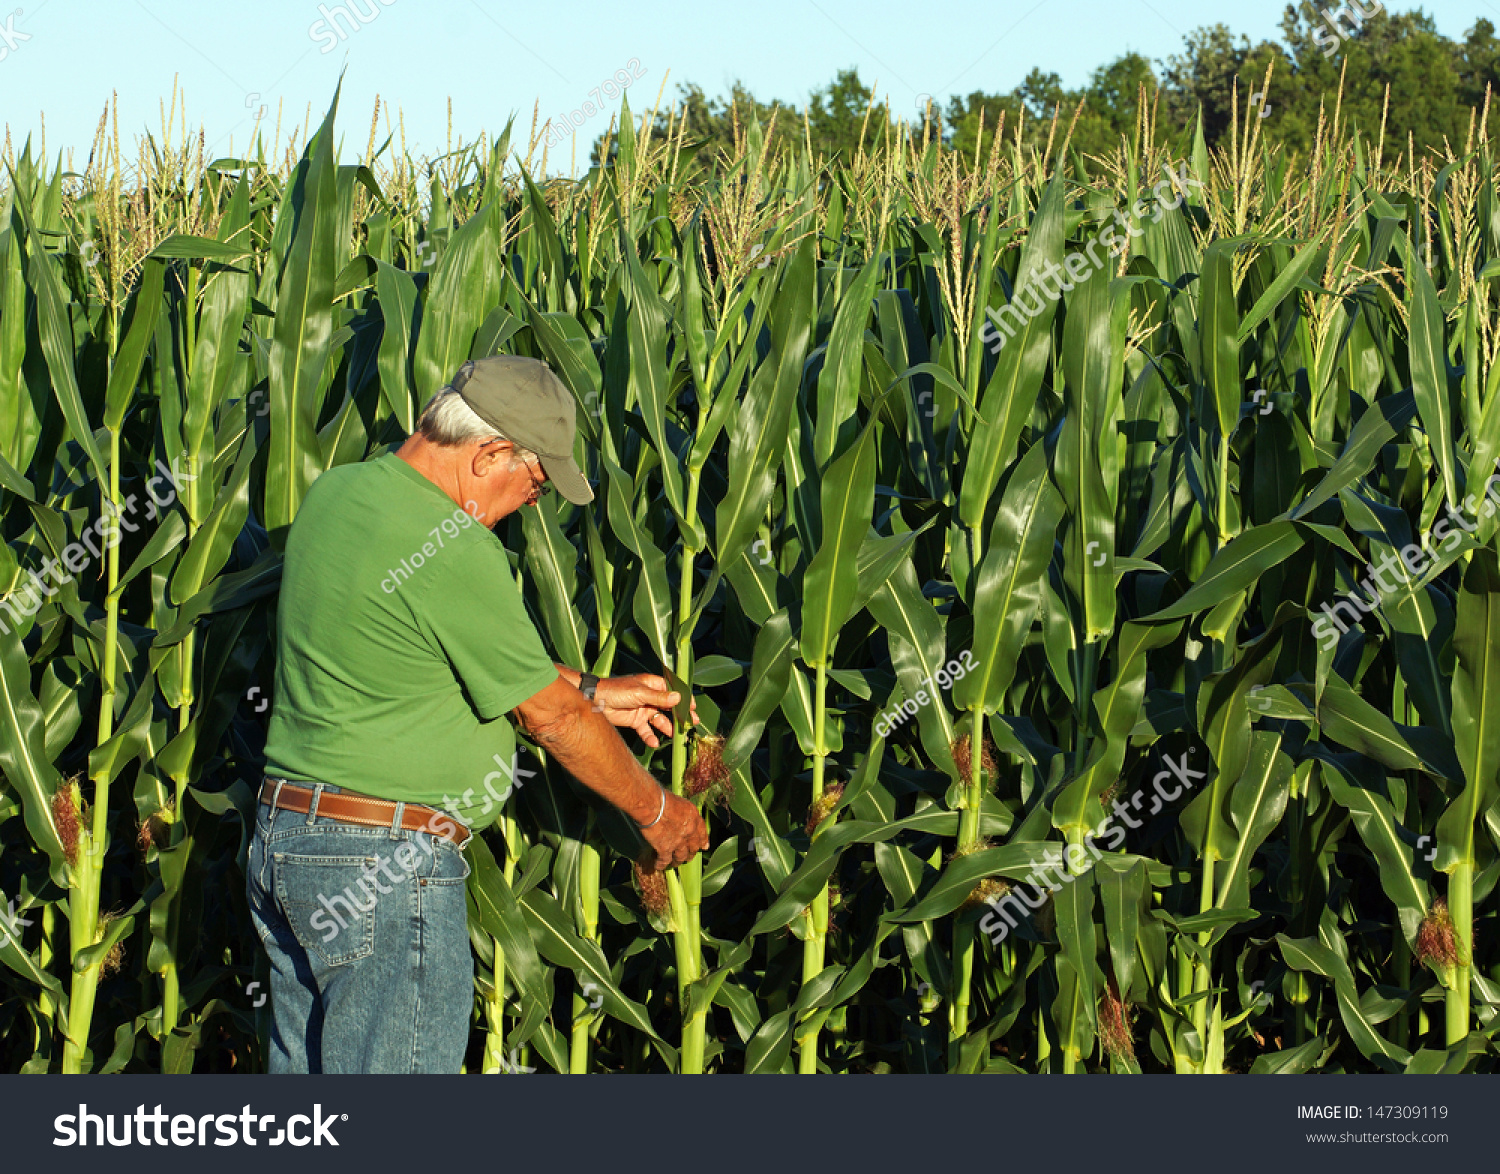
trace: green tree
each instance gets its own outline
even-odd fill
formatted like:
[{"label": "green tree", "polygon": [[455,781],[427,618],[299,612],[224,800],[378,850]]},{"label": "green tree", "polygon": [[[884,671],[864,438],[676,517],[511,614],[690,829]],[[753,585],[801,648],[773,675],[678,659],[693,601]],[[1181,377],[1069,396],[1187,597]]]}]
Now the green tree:
[{"label": "green tree", "polygon": [[867,143],[885,132],[886,112],[883,102],[870,109],[875,92],[860,81],[857,70],[840,70],[833,83],[822,90],[815,91],[806,109],[809,133],[814,153],[830,157],[836,154],[848,159],[858,151],[862,128]]},{"label": "green tree", "polygon": [[1460,100],[1464,106],[1479,107],[1485,100],[1486,92],[1500,89],[1500,42],[1495,35],[1495,27],[1488,19],[1480,18],[1466,36],[1460,67]]},{"label": "green tree", "polygon": [[[1233,120],[1236,85],[1253,53],[1247,38],[1240,36],[1238,44],[1227,26],[1220,23],[1195,30],[1187,36],[1184,54],[1167,58],[1163,75],[1169,117],[1179,124],[1192,122],[1201,108],[1205,138],[1212,144],[1229,129]],[[1248,95],[1240,84],[1240,101],[1244,103]]]},{"label": "green tree", "polygon": [[[878,140],[886,132],[887,112],[882,102],[867,111],[874,91],[860,81],[857,70],[840,71],[831,84],[813,92],[803,108],[779,101],[760,101],[740,82],[733,83],[728,98],[711,98],[695,83],[679,83],[677,124],[674,128],[668,111],[659,111],[653,124],[656,134],[679,129],[682,119],[686,119],[685,143],[696,146],[696,162],[710,172],[718,172],[722,156],[732,155],[737,125],[741,134],[752,119],[758,122],[769,147],[776,148],[810,138],[814,153],[829,157],[837,154],[849,159],[858,149],[862,124],[866,144]],[[595,142],[591,160],[597,165],[604,136]],[[611,158],[616,148],[611,143]]]},{"label": "green tree", "polygon": [[1023,110],[1023,101],[1014,95],[987,94],[980,91],[973,91],[965,98],[951,97],[943,121],[945,125],[944,141],[947,146],[972,158],[983,126],[984,140],[982,151],[987,156],[1002,116],[1008,133],[1013,129]]},{"label": "green tree", "polygon": [[[1469,96],[1464,92],[1463,48],[1439,34],[1431,18],[1420,11],[1394,14],[1382,9],[1356,21],[1346,6],[1326,14],[1288,5],[1282,19],[1283,38],[1292,53],[1294,90],[1287,126],[1277,128],[1292,149],[1307,149],[1313,140],[1320,108],[1331,118],[1342,84],[1341,117],[1372,136],[1378,133],[1389,87],[1389,107],[1385,114],[1387,150],[1405,150],[1409,135],[1417,150],[1441,146],[1445,138],[1460,145],[1468,123]],[[1475,44],[1483,52],[1483,36]],[[1472,100],[1482,101],[1482,89]]]},{"label": "green tree", "polygon": [[[977,148],[987,154],[1003,115],[1007,138],[1024,119],[1023,144],[1040,149],[1057,119],[1059,140],[1082,102],[1070,147],[1085,157],[1105,155],[1134,134],[1140,102],[1156,103],[1158,138],[1183,139],[1202,113],[1205,139],[1213,146],[1249,115],[1262,117],[1262,128],[1285,151],[1305,154],[1315,143],[1320,121],[1331,119],[1337,105],[1341,119],[1375,136],[1385,111],[1387,157],[1412,143],[1418,151],[1462,146],[1473,110],[1483,105],[1487,91],[1500,87],[1500,44],[1493,22],[1479,18],[1460,43],[1444,37],[1426,13],[1357,8],[1349,1],[1324,13],[1306,2],[1284,8],[1280,39],[1253,44],[1221,23],[1199,28],[1186,36],[1182,52],[1156,64],[1132,51],[1094,69],[1082,90],[1067,89],[1058,74],[1034,68],[1009,92],[974,91],[933,105],[932,118],[943,146],[972,158]],[[695,83],[680,84],[678,102],[698,164],[714,172],[723,153],[732,153],[736,125],[756,119],[773,147],[809,139],[816,154],[852,158],[860,147],[883,139],[891,113],[853,69],[844,69],[800,107],[756,98],[742,82],[734,83],[727,97],[710,97]],[[895,113],[921,133],[921,113]],[[669,118],[663,111],[655,124],[665,133]]]}]

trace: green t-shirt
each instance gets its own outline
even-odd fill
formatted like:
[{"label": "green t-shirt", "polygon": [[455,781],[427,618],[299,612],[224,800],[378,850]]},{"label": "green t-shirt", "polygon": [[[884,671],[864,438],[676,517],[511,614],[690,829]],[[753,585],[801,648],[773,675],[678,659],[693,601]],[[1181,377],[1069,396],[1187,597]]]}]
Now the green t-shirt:
[{"label": "green t-shirt", "polygon": [[266,745],[267,775],[303,782],[319,781],[372,796],[438,806],[479,828],[498,819],[503,801],[535,777],[516,757],[515,735],[505,714],[557,679],[557,672],[527,611],[500,540],[401,458],[389,453],[371,462],[338,466],[313,483],[288,535],[278,609],[278,651],[273,706]]}]

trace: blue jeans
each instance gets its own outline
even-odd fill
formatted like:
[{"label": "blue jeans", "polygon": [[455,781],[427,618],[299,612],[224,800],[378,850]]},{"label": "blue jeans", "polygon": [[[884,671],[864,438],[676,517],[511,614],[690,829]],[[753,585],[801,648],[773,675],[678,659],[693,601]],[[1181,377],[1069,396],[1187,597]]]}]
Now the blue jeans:
[{"label": "blue jeans", "polygon": [[464,1060],[473,1004],[474,970],[468,935],[465,881],[470,870],[461,850],[440,836],[400,828],[401,810],[395,812],[391,828],[361,827],[317,815],[320,796],[340,789],[316,783],[312,810],[303,815],[257,803],[256,829],[248,853],[247,893],[252,919],[269,957],[273,1025],[267,1067],[273,1073],[458,1073]]}]

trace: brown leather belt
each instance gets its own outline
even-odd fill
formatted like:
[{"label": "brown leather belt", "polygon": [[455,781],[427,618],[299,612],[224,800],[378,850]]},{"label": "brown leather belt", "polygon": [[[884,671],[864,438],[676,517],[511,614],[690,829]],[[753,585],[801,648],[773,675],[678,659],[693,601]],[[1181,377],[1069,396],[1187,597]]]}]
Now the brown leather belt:
[{"label": "brown leather belt", "polygon": [[[340,822],[365,826],[390,828],[393,824],[397,802],[342,791],[332,792],[324,790],[318,805],[318,815]],[[462,850],[473,834],[451,815],[430,806],[407,803],[400,824],[404,830],[423,831],[447,840]],[[259,802],[305,815],[312,807],[313,789],[267,777],[263,783]]]}]

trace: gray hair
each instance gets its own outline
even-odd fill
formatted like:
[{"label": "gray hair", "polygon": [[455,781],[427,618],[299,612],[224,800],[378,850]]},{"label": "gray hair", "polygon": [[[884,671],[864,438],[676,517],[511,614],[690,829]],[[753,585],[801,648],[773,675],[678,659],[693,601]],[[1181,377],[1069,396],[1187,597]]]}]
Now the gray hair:
[{"label": "gray hair", "polygon": [[[445,447],[455,447],[497,439],[509,439],[488,424],[471,409],[458,391],[450,385],[445,385],[429,401],[423,409],[416,426],[419,433],[430,442]],[[511,468],[515,469],[526,462],[539,459],[537,454],[512,440],[513,448]]]}]

